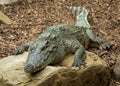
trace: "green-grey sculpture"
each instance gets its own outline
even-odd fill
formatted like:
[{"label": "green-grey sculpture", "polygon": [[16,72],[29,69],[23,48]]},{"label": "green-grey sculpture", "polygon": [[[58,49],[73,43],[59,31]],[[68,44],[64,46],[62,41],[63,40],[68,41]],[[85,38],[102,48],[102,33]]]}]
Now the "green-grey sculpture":
[{"label": "green-grey sculpture", "polygon": [[44,31],[40,35],[37,40],[32,42],[33,41],[24,44],[18,48],[18,50],[14,52],[14,56],[15,55],[25,52],[23,51],[28,51],[28,57],[24,68],[25,72],[32,73],[41,70],[47,66],[47,65],[52,64],[56,64],[62,61],[67,54],[73,53],[74,55],[74,61],[72,65],[73,66],[77,67],[82,65],[86,63],[84,61],[86,57],[85,50],[86,49],[92,44],[97,44],[100,49],[107,49],[111,47],[111,43],[108,41],[104,40],[101,38],[92,33],[92,31],[89,24],[87,19],[88,11],[84,8],[82,8],[74,6],[69,6],[66,8],[73,12],[77,16],[76,20],[76,24],[75,25],[71,25],[61,24],[52,26],[48,28]]}]

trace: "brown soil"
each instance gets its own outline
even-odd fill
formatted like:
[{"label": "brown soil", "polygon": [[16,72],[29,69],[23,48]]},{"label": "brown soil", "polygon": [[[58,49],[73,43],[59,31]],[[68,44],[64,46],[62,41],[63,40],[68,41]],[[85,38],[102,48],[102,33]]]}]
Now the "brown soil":
[{"label": "brown soil", "polygon": [[65,9],[65,6],[72,5],[86,7],[89,11],[89,17],[88,19],[91,25],[93,32],[100,36],[113,42],[114,45],[113,46],[109,51],[105,50],[101,50],[93,48],[92,48],[88,50],[95,53],[98,55],[110,64],[110,66],[114,64],[116,59],[119,54],[120,50],[120,0],[73,0],[75,1],[69,0],[19,0],[19,2],[8,5],[0,6],[0,10],[6,14],[10,18],[14,21],[13,24],[9,25],[4,24],[0,24],[0,57],[2,58],[7,56],[15,50],[19,46],[23,43],[24,43],[31,40],[35,40],[39,34],[49,26],[61,23],[66,24],[74,24],[75,20],[75,15],[74,15],[69,11]]}]

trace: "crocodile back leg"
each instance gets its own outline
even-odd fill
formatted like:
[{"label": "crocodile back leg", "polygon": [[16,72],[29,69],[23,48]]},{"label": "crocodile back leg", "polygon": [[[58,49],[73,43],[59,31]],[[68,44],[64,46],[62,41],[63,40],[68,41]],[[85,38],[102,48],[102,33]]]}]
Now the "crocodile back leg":
[{"label": "crocodile back leg", "polygon": [[86,32],[90,39],[92,43],[93,44],[90,44],[93,48],[94,46],[99,48],[100,49],[110,49],[113,44],[111,42],[100,37],[95,35],[92,31],[93,30],[88,29],[87,31],[86,29]]}]

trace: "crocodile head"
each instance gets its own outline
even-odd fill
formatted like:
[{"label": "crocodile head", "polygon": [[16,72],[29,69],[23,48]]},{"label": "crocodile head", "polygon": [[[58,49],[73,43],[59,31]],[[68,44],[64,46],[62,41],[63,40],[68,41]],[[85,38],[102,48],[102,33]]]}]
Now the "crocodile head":
[{"label": "crocodile head", "polygon": [[40,43],[35,43],[31,46],[30,47],[28,52],[28,56],[27,60],[25,64],[24,71],[28,73],[33,73],[43,69],[44,68],[54,60],[54,59],[55,58],[51,57],[51,53],[48,51],[50,50],[48,46],[48,48],[46,48],[46,43],[45,45]]}]

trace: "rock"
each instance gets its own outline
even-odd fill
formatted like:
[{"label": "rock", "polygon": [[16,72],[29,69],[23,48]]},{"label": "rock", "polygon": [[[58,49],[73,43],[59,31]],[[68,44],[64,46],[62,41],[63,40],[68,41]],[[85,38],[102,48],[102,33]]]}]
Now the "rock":
[{"label": "rock", "polygon": [[108,86],[110,82],[111,78],[110,74],[110,70],[106,63],[96,55],[92,53],[88,52],[87,53],[86,66],[78,67],[68,67],[72,64],[73,60],[73,55],[67,56],[66,59],[59,65],[65,65],[63,66],[48,66],[43,70],[39,72],[32,74],[25,73],[23,69],[24,65],[25,62],[27,57],[27,53],[26,52],[22,54],[17,56],[11,56],[4,58],[1,60],[0,61],[0,86]]},{"label": "rock", "polygon": [[1,5],[5,4],[9,4],[13,2],[17,2],[19,0],[0,0],[0,4],[3,4]]},{"label": "rock", "polygon": [[0,10],[0,21],[1,21],[7,24],[12,24],[12,20],[2,12]]},{"label": "rock", "polygon": [[115,78],[119,80],[120,80],[120,54],[116,60],[116,63],[113,70],[114,72]]}]

